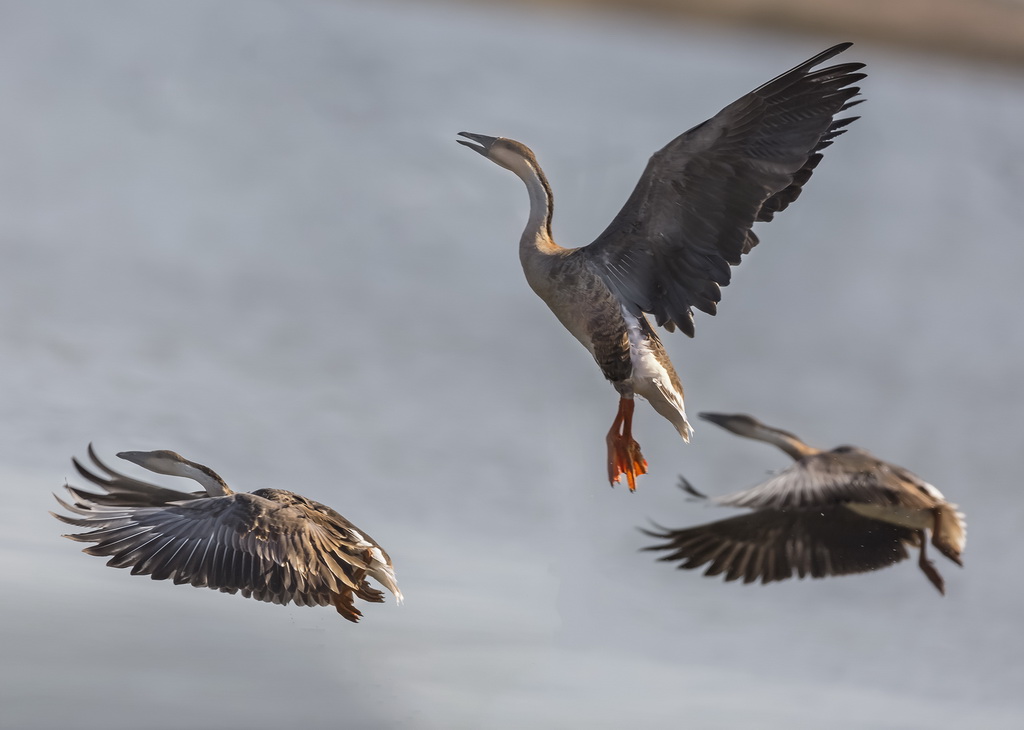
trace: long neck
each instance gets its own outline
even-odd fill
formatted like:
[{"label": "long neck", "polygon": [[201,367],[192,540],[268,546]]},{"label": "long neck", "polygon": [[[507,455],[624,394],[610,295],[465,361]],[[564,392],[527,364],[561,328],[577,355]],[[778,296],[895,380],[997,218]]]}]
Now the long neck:
[{"label": "long neck", "polygon": [[519,249],[519,258],[526,279],[532,290],[550,305],[553,294],[553,273],[565,250],[553,241],[551,231],[551,221],[553,209],[553,200],[550,187],[543,173],[535,163],[529,164],[525,162],[512,169],[525,183],[529,195],[530,207],[529,216],[520,240]]},{"label": "long neck", "polygon": [[528,220],[520,241],[520,257],[528,257],[538,252],[542,254],[552,254],[562,249],[552,240],[551,223],[553,211],[553,198],[550,186],[543,172],[535,163],[519,158],[511,168],[514,173],[523,180],[528,192],[530,207]]},{"label": "long neck", "polygon": [[759,424],[752,431],[740,434],[772,444],[784,451],[796,461],[808,456],[819,453],[821,450],[808,445],[791,433]]},{"label": "long neck", "polygon": [[207,492],[209,496],[213,497],[229,495],[233,493],[224,480],[210,468],[200,464],[185,460],[180,462],[175,462],[173,469],[173,475],[192,479],[200,484]]},{"label": "long neck", "polygon": [[522,176],[528,191],[530,203],[530,213],[524,235],[533,233],[532,237],[542,234],[547,240],[552,242],[551,223],[553,212],[553,197],[550,186],[543,172],[538,168],[528,167],[529,174]]}]

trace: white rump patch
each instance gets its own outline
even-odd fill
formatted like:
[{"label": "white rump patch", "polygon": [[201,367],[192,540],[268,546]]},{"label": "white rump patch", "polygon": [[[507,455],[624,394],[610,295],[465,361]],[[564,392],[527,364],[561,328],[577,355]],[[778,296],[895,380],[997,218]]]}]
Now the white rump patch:
[{"label": "white rump patch", "polygon": [[928,495],[939,501],[945,501],[944,495],[934,486],[922,480],[921,481],[920,485]]},{"label": "white rump patch", "polygon": [[627,328],[633,372],[632,379],[634,392],[648,400],[657,412],[673,424],[684,440],[688,442],[694,430],[687,421],[682,394],[673,387],[672,379],[667,370],[651,349],[649,340],[645,336],[636,317],[632,315],[623,307],[622,312]]}]

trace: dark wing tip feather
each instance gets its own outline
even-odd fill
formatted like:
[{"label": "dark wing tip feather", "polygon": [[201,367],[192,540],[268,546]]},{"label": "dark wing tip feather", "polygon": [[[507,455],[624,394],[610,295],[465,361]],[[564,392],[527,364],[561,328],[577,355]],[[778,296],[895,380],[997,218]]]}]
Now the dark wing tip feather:
[{"label": "dark wing tip feather", "polygon": [[682,316],[676,314],[672,319],[668,320],[685,335],[691,338],[695,337],[695,323],[692,311],[691,311]]},{"label": "dark wing tip feather", "polygon": [[[774,93],[789,86],[793,83],[812,74],[812,70],[816,67],[846,50],[852,46],[853,42],[844,42],[833,46],[810,58],[798,65],[779,75],[758,87],[751,94],[762,96],[765,92]],[[854,61],[843,65],[855,65]],[[820,73],[830,71],[825,69]],[[864,66],[860,64],[859,68]]]},{"label": "dark wing tip feather", "polygon": [[[649,520],[653,529],[649,529],[644,527],[636,527],[637,530],[646,536],[658,539],[669,539],[673,531],[651,520]],[[645,551],[661,550],[666,549],[664,546],[647,546],[639,549]]]},{"label": "dark wing tip feather", "polygon": [[100,469],[112,477],[117,477],[121,475],[109,467],[99,458],[95,450],[92,442],[90,442],[87,447],[87,451],[88,455],[94,464]]},{"label": "dark wing tip feather", "polygon": [[696,498],[706,500],[707,496],[695,488],[684,476],[679,475],[677,487]]},{"label": "dark wing tip feather", "polygon": [[72,457],[72,462],[75,469],[82,477],[103,488],[109,492],[115,480],[126,479],[123,475],[109,467],[99,458],[91,442],[90,442],[87,448],[87,453],[94,466],[103,472],[106,476],[97,473],[86,466],[76,457]]},{"label": "dark wing tip feather", "polygon": [[80,476],[98,485],[104,486],[108,481],[90,471],[75,457],[73,457],[72,462],[74,467]]}]

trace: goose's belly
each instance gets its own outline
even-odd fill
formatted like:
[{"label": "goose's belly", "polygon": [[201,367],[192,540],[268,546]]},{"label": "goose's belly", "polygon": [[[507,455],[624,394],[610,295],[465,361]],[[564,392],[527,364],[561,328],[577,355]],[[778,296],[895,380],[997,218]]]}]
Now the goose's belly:
[{"label": "goose's belly", "polygon": [[627,323],[623,318],[622,305],[598,279],[583,278],[544,289],[534,289],[566,330],[584,346],[598,362],[602,362],[602,356],[616,349],[620,349],[625,357]]},{"label": "goose's belly", "polygon": [[673,424],[684,440],[689,440],[692,430],[686,418],[681,385],[660,341],[634,316],[630,314],[603,284],[596,287],[583,286],[548,289],[541,297],[566,329],[589,351],[606,377],[622,398],[632,398],[635,394],[649,401],[654,409]]},{"label": "goose's belly", "polygon": [[619,351],[626,367],[618,367],[619,377],[608,377],[615,383],[648,399],[654,398],[663,388],[673,388],[674,377],[668,371],[672,364],[659,358],[658,353],[664,350],[644,335],[637,319],[626,311],[623,306],[609,294],[605,296],[581,297],[564,302],[563,307],[548,300],[548,306],[565,328],[582,344],[609,375],[606,365],[611,353]]},{"label": "goose's belly", "polygon": [[895,505],[888,505],[857,503],[846,503],[845,507],[859,515],[872,519],[917,530],[933,529],[934,521],[934,514],[932,510],[908,508]]}]

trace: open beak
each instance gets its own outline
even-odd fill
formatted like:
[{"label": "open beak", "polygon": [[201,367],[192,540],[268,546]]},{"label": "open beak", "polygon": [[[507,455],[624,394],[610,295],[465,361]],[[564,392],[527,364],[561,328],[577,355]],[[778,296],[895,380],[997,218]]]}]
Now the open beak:
[{"label": "open beak", "polygon": [[461,139],[456,139],[457,142],[487,157],[490,148],[498,138],[479,134],[465,132],[461,132],[457,135],[472,141],[468,141]]}]

